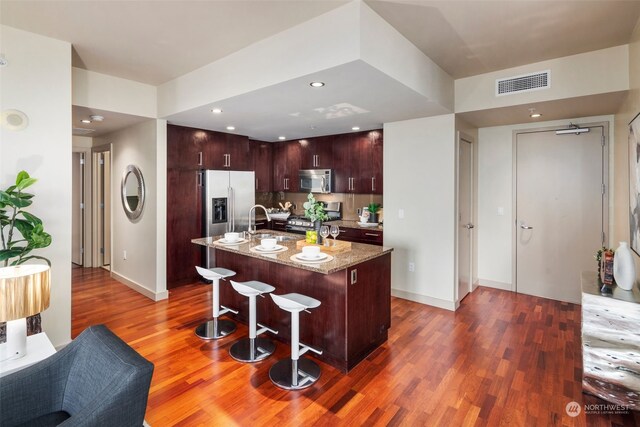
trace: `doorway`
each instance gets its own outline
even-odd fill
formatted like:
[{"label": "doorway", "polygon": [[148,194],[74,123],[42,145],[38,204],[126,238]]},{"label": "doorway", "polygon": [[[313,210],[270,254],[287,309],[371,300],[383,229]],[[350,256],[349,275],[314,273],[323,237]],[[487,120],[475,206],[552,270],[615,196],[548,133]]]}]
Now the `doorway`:
[{"label": "doorway", "polygon": [[94,228],[94,241],[95,243],[93,251],[94,267],[110,268],[111,242],[111,173],[110,150],[104,150],[93,153],[93,163],[94,179],[93,196]]},{"label": "doorway", "polygon": [[580,277],[581,271],[594,269],[594,254],[606,241],[608,195],[607,188],[608,161],[607,146],[607,125],[600,124],[591,126],[580,126],[590,130],[582,133],[556,134],[556,129],[550,129],[516,133],[514,140],[515,173],[514,198],[515,221],[514,240],[515,258],[514,281],[517,292],[563,301],[577,303],[581,302]]},{"label": "doorway", "polygon": [[457,246],[458,248],[457,266],[458,284],[456,291],[457,294],[456,299],[457,305],[471,291],[473,283],[473,231],[474,227],[473,220],[473,147],[471,138],[463,135],[459,133],[458,138],[458,220]]},{"label": "doorway", "polygon": [[84,255],[85,251],[84,247],[85,237],[85,224],[84,217],[85,201],[84,197],[85,193],[85,153],[81,152],[72,152],[72,263],[78,266],[84,266]]}]

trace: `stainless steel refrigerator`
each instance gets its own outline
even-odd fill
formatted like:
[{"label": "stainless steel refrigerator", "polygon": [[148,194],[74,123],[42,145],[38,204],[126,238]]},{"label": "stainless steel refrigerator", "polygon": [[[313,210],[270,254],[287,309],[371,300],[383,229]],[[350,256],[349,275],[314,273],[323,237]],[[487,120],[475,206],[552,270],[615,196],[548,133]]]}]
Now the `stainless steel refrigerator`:
[{"label": "stainless steel refrigerator", "polygon": [[[204,194],[203,206],[204,212],[204,231],[207,237],[222,235],[226,232],[233,231],[248,231],[249,219],[249,210],[255,203],[255,172],[235,171],[207,170],[203,172]],[[207,268],[215,266],[214,249],[206,249],[205,264]]]}]

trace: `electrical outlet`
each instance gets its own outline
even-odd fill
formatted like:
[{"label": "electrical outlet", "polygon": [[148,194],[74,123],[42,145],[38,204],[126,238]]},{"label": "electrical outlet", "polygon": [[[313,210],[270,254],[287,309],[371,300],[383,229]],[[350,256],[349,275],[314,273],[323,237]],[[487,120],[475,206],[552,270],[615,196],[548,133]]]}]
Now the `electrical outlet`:
[{"label": "electrical outlet", "polygon": [[411,262],[409,262],[408,267],[409,272],[415,272],[415,263]]},{"label": "electrical outlet", "polygon": [[126,260],[127,258],[127,252],[125,249],[123,252],[123,259]]}]

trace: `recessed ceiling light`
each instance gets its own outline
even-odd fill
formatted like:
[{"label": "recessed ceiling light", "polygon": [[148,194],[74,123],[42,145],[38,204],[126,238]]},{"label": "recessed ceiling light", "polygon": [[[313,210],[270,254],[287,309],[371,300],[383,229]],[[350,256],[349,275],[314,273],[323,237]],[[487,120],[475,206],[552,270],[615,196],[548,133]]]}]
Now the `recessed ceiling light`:
[{"label": "recessed ceiling light", "polygon": [[91,115],[90,118],[93,121],[102,122],[104,119],[104,117],[100,115]]},{"label": "recessed ceiling light", "polygon": [[361,129],[359,128],[361,127],[356,126],[352,127],[353,132],[354,131],[357,131]]},{"label": "recessed ceiling light", "polygon": [[82,119],[81,122],[87,124],[91,123],[91,120],[87,119]]},{"label": "recessed ceiling light", "polygon": [[284,136],[279,136],[278,139],[280,140],[284,140],[287,138]]},{"label": "recessed ceiling light", "polygon": [[529,114],[531,118],[538,118],[542,116],[542,114],[536,111],[535,108],[530,108],[529,110]]},{"label": "recessed ceiling light", "polygon": [[315,82],[311,82],[310,85],[311,86],[317,88],[322,87],[326,84],[324,82],[314,81]]},{"label": "recessed ceiling light", "polygon": [[215,114],[219,114],[222,113],[223,110],[219,108],[214,108],[210,111]]},{"label": "recessed ceiling light", "polygon": [[235,126],[227,126],[226,129],[232,131],[236,129]]}]

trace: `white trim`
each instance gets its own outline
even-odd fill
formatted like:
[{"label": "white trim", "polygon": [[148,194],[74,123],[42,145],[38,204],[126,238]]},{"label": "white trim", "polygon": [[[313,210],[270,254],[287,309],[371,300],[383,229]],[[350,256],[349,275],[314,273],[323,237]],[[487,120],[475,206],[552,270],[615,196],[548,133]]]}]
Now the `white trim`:
[{"label": "white trim", "polygon": [[423,295],[392,288],[391,293],[392,296],[408,300],[415,302],[432,306],[452,311],[456,311],[457,303],[427,296]]},{"label": "white trim", "polygon": [[473,287],[482,286],[509,291],[515,291],[512,287],[512,283],[507,283],[484,279],[479,278],[477,282],[473,285],[475,286]]},{"label": "white trim", "polygon": [[168,291],[164,291],[156,293],[141,285],[111,270],[111,277],[120,282],[124,284],[137,292],[156,302],[161,300],[168,299]]}]

